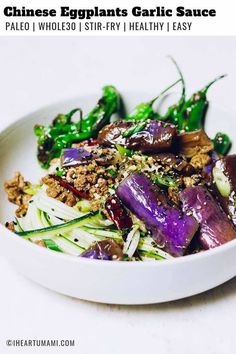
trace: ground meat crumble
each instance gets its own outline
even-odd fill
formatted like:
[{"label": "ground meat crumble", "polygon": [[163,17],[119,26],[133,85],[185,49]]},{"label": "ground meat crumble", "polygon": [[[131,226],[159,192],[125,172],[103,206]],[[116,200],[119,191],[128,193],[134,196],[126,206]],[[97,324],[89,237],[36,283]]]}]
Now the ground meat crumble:
[{"label": "ground meat crumble", "polygon": [[25,216],[28,208],[28,203],[32,196],[25,191],[31,186],[30,182],[24,180],[24,177],[19,173],[21,172],[16,172],[14,178],[8,180],[4,183],[4,187],[6,192],[8,196],[8,200],[13,203],[17,205],[18,205],[18,209],[16,211],[16,215],[17,217],[21,217]]},{"label": "ground meat crumble", "polygon": [[[64,176],[61,177],[68,183],[79,191],[87,194],[91,199],[91,210],[95,211],[100,208],[100,200],[109,194],[109,188],[114,185],[116,174],[117,176],[117,151],[112,149],[100,148],[93,151],[96,155],[96,159],[87,162],[87,164],[82,164],[77,166],[64,169]],[[53,198],[56,198],[61,201],[70,206],[74,206],[79,199],[71,192],[64,187],[57,181],[49,175],[42,178],[42,183],[47,185],[47,195]]]},{"label": "ground meat crumble", "polygon": [[[71,167],[67,167],[60,170],[60,168],[42,178],[41,184],[46,185],[46,192],[49,197],[54,198],[62,202],[71,207],[75,206],[80,199],[73,191],[68,189],[55,178],[53,178],[52,174],[62,173],[59,178],[62,178],[65,182],[78,191],[86,194],[90,199],[90,207],[92,211],[104,210],[103,206],[106,199],[116,188],[122,180],[132,173],[137,172],[142,172],[152,179],[158,175],[167,175],[176,180],[178,187],[170,187],[166,189],[170,200],[178,206],[179,200],[179,189],[200,183],[200,175],[196,172],[204,167],[210,160],[209,154],[197,154],[188,161],[184,157],[171,154],[160,154],[152,156],[147,156],[136,152],[132,157],[124,156],[120,157],[116,149],[97,147],[92,150],[95,158],[90,160],[83,164]],[[5,182],[5,188],[8,195],[8,199],[19,206],[16,212],[17,217],[21,217],[25,215],[27,211],[29,199],[32,197],[26,193],[26,188],[30,186],[30,182],[26,182],[18,171],[13,179]],[[9,223],[8,227],[14,230],[14,224]],[[56,161],[58,166],[60,161]]]},{"label": "ground meat crumble", "polygon": [[42,178],[41,182],[46,185],[47,185],[47,189],[46,192],[49,197],[58,199],[60,201],[72,207],[76,204],[77,200],[73,193],[60,186],[59,182],[54,179],[49,175],[46,175],[46,176]]},{"label": "ground meat crumble", "polygon": [[[96,147],[96,149],[90,149],[97,157],[84,164],[68,168],[64,168],[62,178],[68,183],[79,191],[87,194],[91,199],[91,210],[95,211],[103,208],[103,203],[106,199],[112,190],[115,190],[122,180],[132,173],[141,171],[151,178],[159,174],[169,175],[178,181],[179,188],[186,186],[195,185],[199,180],[199,175],[195,172],[209,161],[209,156],[205,154],[198,155],[189,162],[182,157],[171,154],[161,154],[154,156],[146,156],[142,154],[136,153],[131,157],[124,156],[120,157],[115,149]],[[47,195],[53,198],[56,198],[70,206],[74,206],[80,200],[73,193],[60,185],[60,183],[49,175],[42,178],[42,183],[47,185]],[[168,188],[167,191],[170,200],[175,204],[179,204],[178,192],[178,188]],[[190,171],[191,176],[185,176],[187,171]]]}]

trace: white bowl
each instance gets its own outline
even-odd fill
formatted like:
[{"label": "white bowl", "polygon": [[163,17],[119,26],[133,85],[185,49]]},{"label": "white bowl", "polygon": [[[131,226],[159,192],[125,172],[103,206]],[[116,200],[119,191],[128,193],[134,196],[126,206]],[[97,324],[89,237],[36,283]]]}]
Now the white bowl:
[{"label": "white bowl", "polygon": [[[210,289],[223,283],[236,275],[236,240],[212,250],[197,254],[171,260],[147,262],[114,262],[90,260],[62,254],[42,248],[23,239],[7,230],[4,226],[0,225],[1,232],[0,243],[0,252],[12,262],[18,271],[34,281],[48,288],[64,294],[82,299],[99,302],[115,304],[148,304],[168,301],[190,296]],[[26,178],[36,183],[45,172],[38,165],[36,158],[36,140],[33,133],[33,126],[37,123],[49,123],[58,112],[66,112],[75,107],[80,106],[87,110],[92,107],[98,96],[91,95],[82,97],[51,106],[33,113],[16,122],[0,134],[0,164],[1,168],[0,185],[1,194],[0,207],[0,220],[2,224],[13,218],[15,208],[9,203],[3,190],[4,180],[12,177],[15,171],[21,171]],[[236,141],[236,131],[233,115],[215,109],[208,112],[207,123],[207,130],[212,136],[219,130],[228,132],[234,141]],[[130,109],[137,103],[150,98],[151,94],[128,93],[124,96],[128,99],[127,105]]]}]

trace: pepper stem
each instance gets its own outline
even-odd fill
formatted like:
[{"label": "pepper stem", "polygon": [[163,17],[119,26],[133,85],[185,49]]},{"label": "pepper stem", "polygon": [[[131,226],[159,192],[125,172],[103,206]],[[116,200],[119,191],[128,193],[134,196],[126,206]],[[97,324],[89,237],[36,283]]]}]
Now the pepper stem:
[{"label": "pepper stem", "polygon": [[176,85],[182,80],[180,79],[178,79],[178,80],[173,83],[173,84],[169,86],[165,89],[157,96],[152,100],[149,102],[150,106],[152,106],[154,102],[162,96],[169,90]]},{"label": "pepper stem", "polygon": [[227,74],[222,74],[224,75],[221,75],[217,77],[213,80],[200,91],[204,94],[206,94],[209,88],[216,82],[227,76]]},{"label": "pepper stem", "polygon": [[179,103],[180,105],[185,102],[186,92],[186,86],[184,78],[181,70],[179,66],[175,60],[172,56],[168,56],[175,66],[180,76],[180,77],[182,84],[182,92],[181,97],[179,101]]},{"label": "pepper stem", "polygon": [[81,108],[76,108],[74,109],[67,114],[65,116],[69,124],[71,121],[71,119],[74,114],[75,114],[78,110],[80,114],[80,118],[79,121],[81,121],[83,114],[83,112]]}]

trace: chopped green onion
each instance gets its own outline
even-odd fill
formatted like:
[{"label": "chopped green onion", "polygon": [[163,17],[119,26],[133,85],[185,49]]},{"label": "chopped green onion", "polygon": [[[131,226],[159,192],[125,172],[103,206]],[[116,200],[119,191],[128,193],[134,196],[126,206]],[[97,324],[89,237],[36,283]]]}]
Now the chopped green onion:
[{"label": "chopped green onion", "polygon": [[58,168],[57,167],[55,174],[60,177],[66,176],[65,175],[65,171]]},{"label": "chopped green onion", "polygon": [[35,185],[31,185],[28,187],[24,188],[24,193],[34,196],[41,188],[41,186],[36,184]]},{"label": "chopped green onion", "polygon": [[54,251],[61,252],[63,252],[60,247],[58,247],[56,243],[51,239],[44,239],[43,241],[46,247]]},{"label": "chopped green onion", "polygon": [[[216,184],[218,190],[223,197],[229,197],[231,192],[231,187],[229,179],[223,172],[220,167],[219,168],[217,162],[216,165],[213,169],[212,171],[215,184]],[[220,162],[219,160],[218,162]]]},{"label": "chopped green onion", "polygon": [[77,202],[76,206],[79,211],[84,213],[92,211],[91,210],[91,203],[87,200],[79,200],[81,201]]},{"label": "chopped green onion", "polygon": [[140,123],[135,125],[124,132],[122,133],[122,137],[128,137],[141,131],[146,127],[146,122],[142,122]]},{"label": "chopped green onion", "polygon": [[154,179],[154,182],[160,186],[163,187],[168,187],[166,188],[173,187],[178,187],[178,182],[176,180],[169,176],[161,175],[156,175]]},{"label": "chopped green onion", "polygon": [[118,172],[111,168],[109,169],[107,169],[107,173],[109,173],[112,177],[116,177],[118,173],[116,173]]},{"label": "chopped green onion", "polygon": [[116,148],[120,154],[121,156],[125,156],[132,157],[133,153],[132,151],[118,144],[116,144]]}]

